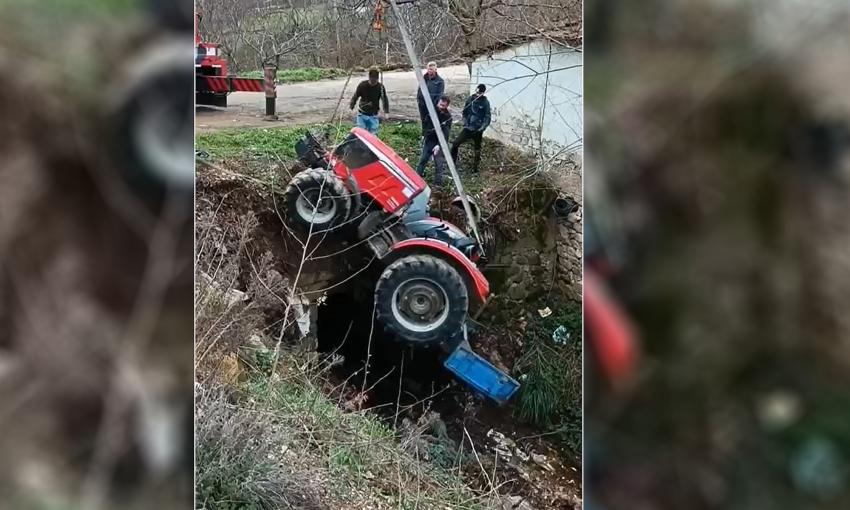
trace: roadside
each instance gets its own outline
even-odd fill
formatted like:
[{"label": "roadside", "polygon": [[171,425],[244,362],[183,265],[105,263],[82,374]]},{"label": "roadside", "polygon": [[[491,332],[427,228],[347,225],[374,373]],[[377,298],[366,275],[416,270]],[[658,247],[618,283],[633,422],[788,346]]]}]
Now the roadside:
[{"label": "roadside", "polygon": [[[276,127],[324,123],[329,121],[337,107],[341,95],[345,91],[337,114],[344,120],[351,120],[353,116],[347,105],[359,81],[365,78],[364,73],[354,73],[346,88],[346,77],[316,81],[283,84],[277,86],[276,108],[279,121],[264,121],[265,97],[262,93],[238,92],[230,94],[228,98],[229,106],[225,109],[202,107],[196,108],[196,131],[205,132],[231,128],[254,127]],[[416,78],[413,71],[394,71],[384,73],[383,82],[390,100],[390,120],[405,120],[418,119],[418,110],[416,104]],[[469,94],[470,76],[467,68],[464,64],[440,68],[439,72],[446,83],[446,94],[452,97]],[[459,114],[459,106],[454,104],[455,113]]]}]

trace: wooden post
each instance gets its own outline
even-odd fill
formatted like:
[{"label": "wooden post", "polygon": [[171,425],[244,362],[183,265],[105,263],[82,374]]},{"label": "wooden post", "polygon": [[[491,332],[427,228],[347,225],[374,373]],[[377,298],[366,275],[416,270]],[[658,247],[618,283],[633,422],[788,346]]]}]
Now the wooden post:
[{"label": "wooden post", "polygon": [[264,85],[266,101],[266,112],[264,120],[278,120],[278,116],[276,114],[276,78],[277,68],[272,66],[264,66]]}]

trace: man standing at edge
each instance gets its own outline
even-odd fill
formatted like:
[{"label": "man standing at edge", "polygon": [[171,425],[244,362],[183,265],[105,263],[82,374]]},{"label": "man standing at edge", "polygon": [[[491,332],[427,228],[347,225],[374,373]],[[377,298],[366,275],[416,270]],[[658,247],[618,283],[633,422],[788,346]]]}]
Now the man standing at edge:
[{"label": "man standing at edge", "polygon": [[[429,99],[435,107],[444,93],[445,85],[444,80],[437,74],[437,64],[433,61],[427,63],[427,69],[424,78],[429,94]],[[417,88],[417,103],[420,115],[420,120],[424,128],[426,121],[429,117],[427,107],[421,90]]]},{"label": "man standing at edge", "polygon": [[491,122],[491,114],[489,101],[484,94],[486,87],[484,84],[479,84],[476,89],[476,92],[468,98],[462,111],[463,123],[463,129],[453,143],[451,149],[451,156],[456,164],[458,161],[459,146],[468,140],[472,140],[474,145],[474,158],[472,172],[477,173],[480,165],[482,137],[484,132]]},{"label": "man standing at edge", "polygon": [[[360,82],[356,88],[355,93],[350,102],[350,109],[353,111],[358,100],[360,101],[359,108],[356,119],[356,125],[367,130],[372,134],[376,134],[381,120],[385,114],[389,113],[388,99],[383,84],[379,82],[379,75],[378,70],[373,68],[368,71],[368,79]],[[383,106],[383,113],[380,112],[380,102]]]},{"label": "man standing at edge", "polygon": [[[423,132],[423,144],[420,159],[416,170],[419,175],[424,177],[425,168],[429,159],[433,156],[435,167],[435,172],[434,185],[438,187],[442,186],[445,161],[445,157],[441,150],[434,126],[429,115],[423,123],[422,134]],[[436,110],[441,129],[447,140],[452,124],[452,115],[449,110],[450,100],[447,96],[444,96],[438,101]]]}]

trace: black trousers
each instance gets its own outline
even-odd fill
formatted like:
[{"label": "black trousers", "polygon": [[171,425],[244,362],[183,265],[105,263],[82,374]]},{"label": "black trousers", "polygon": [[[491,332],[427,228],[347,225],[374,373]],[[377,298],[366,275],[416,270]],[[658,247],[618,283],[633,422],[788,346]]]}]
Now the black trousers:
[{"label": "black trousers", "polygon": [[474,172],[478,172],[480,164],[482,139],[483,133],[480,131],[473,131],[464,128],[454,141],[451,148],[451,155],[454,162],[458,163],[458,157],[459,147],[468,140],[472,140],[474,145],[474,157],[472,171]]}]

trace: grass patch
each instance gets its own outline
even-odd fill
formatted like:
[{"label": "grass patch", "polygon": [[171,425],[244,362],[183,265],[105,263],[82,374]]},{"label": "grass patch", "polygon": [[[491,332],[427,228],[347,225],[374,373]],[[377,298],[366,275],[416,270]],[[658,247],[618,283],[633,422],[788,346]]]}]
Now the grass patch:
[{"label": "grass patch", "polygon": [[403,447],[395,433],[377,416],[370,413],[345,411],[325,395],[321,371],[302,372],[297,361],[286,353],[282,359],[282,377],[271,379],[256,371],[238,387],[241,403],[228,404],[222,391],[203,392],[198,396],[197,483],[198,503],[208,510],[261,510],[277,508],[320,508],[346,504],[351,508],[406,508],[418,505],[423,508],[450,508],[472,510],[483,508],[484,496],[478,495],[466,486],[462,479],[435,463],[425,462]]},{"label": "grass patch", "polygon": [[[197,134],[197,148],[207,153],[213,161],[237,160],[262,173],[272,165],[281,162],[290,162],[295,159],[295,144],[308,129],[318,132],[330,131],[332,139],[341,140],[353,126],[349,121],[338,124],[320,124],[308,126],[271,128],[239,128]],[[458,166],[467,193],[474,195],[494,186],[514,184],[525,173],[534,168],[535,160],[496,141],[485,138],[482,149],[481,173],[473,174],[464,170],[471,166],[472,151],[470,143],[461,148]],[[379,128],[378,137],[415,168],[419,160],[421,149],[421,126],[414,122],[385,122]],[[450,194],[455,192],[447,169],[443,189]],[[425,179],[433,184],[434,164],[430,161],[425,172]],[[460,133],[461,127],[456,125],[449,136],[451,141]],[[256,171],[249,171],[254,177],[274,179],[274,175],[258,175]]]},{"label": "grass patch", "polygon": [[[295,143],[309,130],[320,132],[327,131],[338,135],[333,137],[341,140],[353,126],[349,121],[337,125],[322,124],[294,127],[268,128],[238,128],[197,134],[197,148],[208,153],[213,160],[237,159],[258,160],[292,160],[296,158]],[[383,123],[377,135],[395,151],[409,162],[418,157],[421,146],[421,128],[415,123]]]},{"label": "grass patch", "polygon": [[[304,68],[282,69],[277,71],[276,76],[277,83],[292,83],[307,82],[344,77],[348,75],[347,71],[337,68],[329,68],[305,67]],[[264,72],[260,70],[258,71],[250,71],[239,73],[239,77],[260,79],[264,78]]]},{"label": "grass patch", "polygon": [[[516,413],[519,418],[545,430],[557,432],[560,439],[565,445],[577,453],[581,451],[581,389],[582,333],[581,308],[580,304],[565,301],[550,305],[554,313],[548,317],[536,320],[529,324],[523,353],[514,369],[522,375],[523,380],[517,399]],[[564,344],[553,341],[553,334],[562,325],[570,335]]]},{"label": "grass patch", "polygon": [[207,133],[198,134],[196,139],[198,148],[208,153],[215,160],[220,160],[237,158],[252,160],[262,159],[267,160],[274,160],[278,159],[291,160],[295,158],[295,143],[302,136],[306,128],[259,128],[255,129],[236,129]]}]

